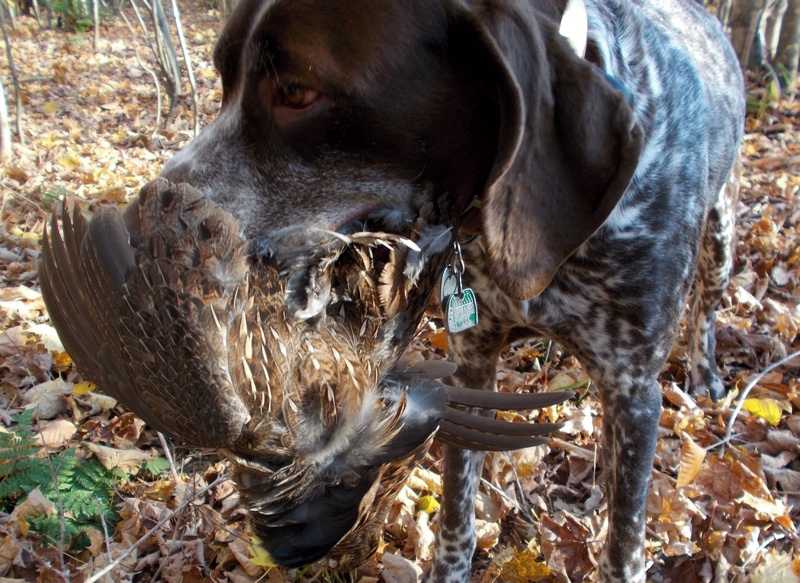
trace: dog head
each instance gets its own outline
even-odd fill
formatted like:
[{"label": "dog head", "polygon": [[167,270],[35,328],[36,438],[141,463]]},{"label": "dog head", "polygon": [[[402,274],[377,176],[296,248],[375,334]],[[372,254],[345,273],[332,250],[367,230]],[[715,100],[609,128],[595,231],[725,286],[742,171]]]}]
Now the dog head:
[{"label": "dog head", "polygon": [[233,12],[217,44],[213,59],[222,77],[223,101],[218,118],[164,168],[162,175],[175,182],[189,182],[234,215],[249,237],[256,238],[284,228],[308,225],[341,231],[354,221],[367,219],[392,230],[407,230],[424,207],[433,205],[434,219],[457,228],[466,205],[475,198],[482,202],[482,227],[488,243],[492,274],[504,291],[517,298],[535,297],[548,283],[559,265],[601,225],[621,196],[631,178],[642,140],[626,98],[594,66],[578,57],[558,32],[556,23],[524,3],[476,2],[469,6],[455,0],[351,0],[342,3],[319,0],[243,0]]}]

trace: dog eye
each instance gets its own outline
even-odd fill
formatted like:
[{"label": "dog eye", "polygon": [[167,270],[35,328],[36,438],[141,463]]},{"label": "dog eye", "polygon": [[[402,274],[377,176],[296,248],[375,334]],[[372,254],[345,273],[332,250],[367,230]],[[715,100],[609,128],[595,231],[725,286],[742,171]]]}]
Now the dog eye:
[{"label": "dog eye", "polygon": [[281,88],[281,95],[283,104],[294,109],[302,109],[307,107],[312,104],[320,98],[321,92],[296,84],[292,84],[285,87]]}]

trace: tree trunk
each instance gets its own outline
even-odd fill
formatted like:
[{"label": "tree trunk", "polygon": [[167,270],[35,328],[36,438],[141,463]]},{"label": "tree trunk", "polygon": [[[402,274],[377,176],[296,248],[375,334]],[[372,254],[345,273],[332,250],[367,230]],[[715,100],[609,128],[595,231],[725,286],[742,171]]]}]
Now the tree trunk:
[{"label": "tree trunk", "polygon": [[99,29],[100,28],[99,5],[100,0],[92,0],[93,8],[94,31],[93,42],[93,48],[96,52],[98,49],[100,36]]},{"label": "tree trunk", "polygon": [[196,136],[199,130],[198,111],[198,100],[195,79],[190,57],[183,32],[177,0],[171,0],[174,19],[177,32],[187,74],[191,88],[193,105],[193,135]]},{"label": "tree trunk", "polygon": [[12,154],[11,139],[11,130],[8,115],[6,99],[2,81],[0,81],[0,163],[5,163],[10,159]]},{"label": "tree trunk", "polygon": [[772,10],[767,22],[766,39],[768,51],[767,52],[770,59],[776,58],[779,38],[784,16],[788,6],[788,0],[778,0]]},{"label": "tree trunk", "polygon": [[0,5],[0,27],[5,42],[6,52],[9,68],[11,73],[15,91],[16,109],[16,129],[18,134],[18,138],[21,144],[25,145],[24,135],[22,131],[21,121],[23,106],[21,92],[11,49],[8,35],[5,24],[4,10]]},{"label": "tree trunk", "polygon": [[770,6],[770,0],[737,0],[734,4],[730,19],[731,41],[741,64],[743,68],[754,69],[759,68],[762,64],[762,55],[759,54],[758,37],[762,32],[762,27],[765,23],[765,13]]},{"label": "tree trunk", "polygon": [[777,62],[781,69],[782,76],[785,75],[783,86],[786,93],[793,96],[796,90],[798,69],[798,62],[800,58],[800,0],[789,0],[788,7],[784,17],[777,49]]}]

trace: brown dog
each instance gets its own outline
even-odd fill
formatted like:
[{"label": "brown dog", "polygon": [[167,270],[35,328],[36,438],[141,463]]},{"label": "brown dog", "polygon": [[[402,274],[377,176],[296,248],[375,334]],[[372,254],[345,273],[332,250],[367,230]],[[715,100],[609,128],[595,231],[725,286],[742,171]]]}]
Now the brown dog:
[{"label": "brown dog", "polygon": [[[604,408],[605,467],[611,520],[600,570],[604,581],[643,581],[645,576],[643,545],[646,497],[661,407],[657,375],[669,351],[699,260],[700,268],[692,319],[692,389],[719,397],[723,389],[714,364],[714,308],[726,284],[731,261],[733,168],[743,123],[744,105],[740,68],[720,28],[691,0],[574,0],[566,12],[566,0],[241,0],[220,38],[214,58],[223,80],[223,104],[217,119],[161,173],[173,183],[188,182],[233,214],[251,241],[267,241],[290,229],[307,226],[347,232],[368,228],[408,235],[419,216],[457,231],[471,202],[481,207],[480,243],[467,248],[465,283],[477,294],[479,325],[451,338],[458,383],[493,390],[497,354],[508,342],[532,333],[550,336],[577,354],[600,390]],[[481,456],[451,447],[446,456],[445,493],[432,580],[466,582],[475,545],[472,506]]]}]

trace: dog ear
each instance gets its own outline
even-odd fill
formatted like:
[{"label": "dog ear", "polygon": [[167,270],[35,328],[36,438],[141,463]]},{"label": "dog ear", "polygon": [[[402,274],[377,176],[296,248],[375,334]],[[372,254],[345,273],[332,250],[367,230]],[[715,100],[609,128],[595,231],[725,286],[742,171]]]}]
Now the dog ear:
[{"label": "dog ear", "polygon": [[491,275],[505,293],[519,300],[537,296],[549,284],[559,266],[602,225],[624,193],[634,173],[642,143],[641,129],[635,124],[630,104],[618,86],[590,63],[578,57],[552,24],[530,14],[506,16],[496,2],[488,15],[470,13],[475,50],[490,58],[493,69],[487,89],[494,92],[500,119],[496,155],[482,202],[482,219]]}]

